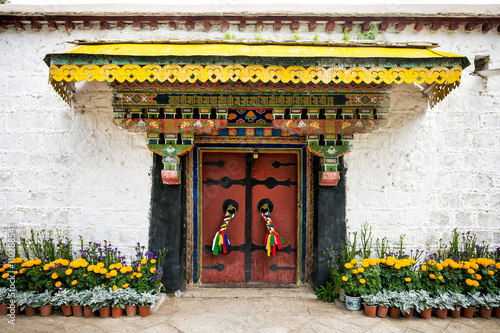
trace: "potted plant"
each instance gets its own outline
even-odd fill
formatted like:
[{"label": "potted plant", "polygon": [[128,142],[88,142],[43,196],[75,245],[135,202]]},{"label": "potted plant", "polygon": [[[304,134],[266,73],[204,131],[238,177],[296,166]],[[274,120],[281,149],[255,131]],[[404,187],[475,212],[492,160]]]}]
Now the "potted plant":
[{"label": "potted plant", "polygon": [[403,302],[406,293],[403,291],[388,291],[389,305],[390,306],[389,311],[389,316],[394,319],[399,318],[399,317],[401,313],[401,309]]},{"label": "potted plant", "polygon": [[419,297],[418,292],[414,290],[409,290],[411,291],[406,292],[401,304],[401,311],[406,318],[410,318],[413,316],[414,310],[416,306],[418,303]]},{"label": "potted plant", "polygon": [[389,309],[390,303],[390,295],[388,291],[387,290],[383,290],[377,293],[377,316],[382,318],[386,318]]},{"label": "potted plant", "polygon": [[476,299],[476,303],[479,307],[479,314],[481,318],[489,319],[491,317],[492,309],[493,307],[497,307],[499,304],[496,296],[492,294],[486,294],[482,295],[482,294]]},{"label": "potted plant", "polygon": [[123,309],[125,309],[126,301],[127,303],[128,291],[130,289],[124,288],[119,288],[115,290],[114,291],[111,287],[109,290],[111,299],[111,305],[112,317],[115,318],[122,316],[123,312]]},{"label": "potted plant", "polygon": [[465,295],[459,292],[449,291],[450,297],[452,300],[452,308],[450,308],[450,314],[452,318],[459,318],[461,313],[461,309],[469,307],[470,303]]},{"label": "potted plant", "polygon": [[469,292],[466,296],[469,303],[469,307],[465,308],[462,309],[462,316],[463,316],[467,318],[472,318],[475,312],[476,308],[477,307],[481,305],[479,304],[481,295],[479,292],[471,293]]},{"label": "potted plant", "polygon": [[449,309],[454,309],[454,306],[455,302],[452,296],[449,292],[444,292],[438,291],[436,296],[434,298],[436,310],[436,317],[443,319],[447,319],[447,314]]},{"label": "potted plant", "polygon": [[131,288],[127,288],[126,291],[126,298],[125,302],[126,302],[125,308],[127,317],[128,316],[135,316],[137,313],[137,306],[140,295],[135,289]]},{"label": "potted plant", "polygon": [[5,287],[0,287],[0,316],[8,314],[7,313],[7,300],[8,292],[9,290]]},{"label": "potted plant", "polygon": [[435,305],[436,304],[433,297],[425,290],[420,290],[417,292],[418,296],[418,300],[415,305],[415,309],[420,313],[421,318],[425,319],[429,319],[431,317],[432,309]]},{"label": "potted plant", "polygon": [[39,304],[38,302],[40,309],[40,316],[44,317],[52,315],[53,308],[52,301],[52,296],[51,291],[47,290],[40,294],[39,295]]},{"label": "potted plant", "polygon": [[378,299],[378,293],[374,294],[370,294],[364,295],[362,296],[365,314],[367,316],[372,318],[376,316],[377,307]]},{"label": "potted plant", "polygon": [[92,312],[99,310],[100,318],[108,318],[110,315],[111,295],[108,289],[104,287],[97,287],[90,290],[91,296],[87,303],[90,308]]},{"label": "potted plant", "polygon": [[77,291],[72,289],[69,294],[69,300],[71,305],[73,316],[78,317],[82,317],[84,314],[83,307],[83,303],[86,293],[86,291]]},{"label": "potted plant", "polygon": [[94,316],[95,315],[94,311],[91,306],[94,304],[92,300],[93,298],[93,290],[89,289],[90,290],[85,290],[81,292],[80,302],[83,307],[83,314],[85,318],[90,318]]},{"label": "potted plant", "polygon": [[381,290],[381,283],[379,269],[378,265],[370,265],[368,261],[364,260],[362,264],[358,267],[357,264],[359,263],[355,258],[351,262],[344,265],[346,269],[342,278],[344,290],[345,288],[346,307],[350,310],[361,310],[361,296],[367,294],[374,294]]},{"label": "potted plant", "polygon": [[152,293],[154,292],[152,291],[148,292],[144,292],[139,294],[138,303],[139,310],[139,314],[142,318],[143,317],[149,316],[151,306],[153,306],[156,300],[156,299],[160,297]]},{"label": "potted plant", "polygon": [[18,292],[16,296],[16,304],[20,309],[21,311],[25,310],[25,315],[28,316],[32,316],[36,315],[36,308],[34,305],[34,296],[33,292]]},{"label": "potted plant", "polygon": [[69,289],[62,289],[64,290],[60,290],[54,294],[52,301],[54,306],[60,306],[63,314],[65,316],[71,316],[72,314],[72,309],[71,305],[74,292],[75,291],[73,291]]}]

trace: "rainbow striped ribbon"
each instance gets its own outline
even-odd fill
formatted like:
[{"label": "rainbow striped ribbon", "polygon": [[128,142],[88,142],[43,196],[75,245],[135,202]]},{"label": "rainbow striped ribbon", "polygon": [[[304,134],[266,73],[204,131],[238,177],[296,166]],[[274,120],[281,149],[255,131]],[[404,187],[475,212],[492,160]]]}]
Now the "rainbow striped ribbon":
[{"label": "rainbow striped ribbon", "polygon": [[221,251],[225,254],[227,254],[227,248],[229,247],[230,243],[227,236],[225,232],[230,221],[234,216],[235,215],[228,212],[227,210],[221,226],[220,228],[215,235],[214,239],[213,240],[212,250],[214,255],[216,255]]},{"label": "rainbow striped ribbon", "polygon": [[266,226],[268,230],[268,234],[266,234],[265,241],[267,253],[268,256],[270,256],[271,252],[274,257],[276,252],[276,246],[278,249],[282,249],[283,247],[284,242],[281,236],[275,231],[273,226],[272,223],[269,212],[264,212],[266,213],[262,213],[262,215],[266,222]]}]

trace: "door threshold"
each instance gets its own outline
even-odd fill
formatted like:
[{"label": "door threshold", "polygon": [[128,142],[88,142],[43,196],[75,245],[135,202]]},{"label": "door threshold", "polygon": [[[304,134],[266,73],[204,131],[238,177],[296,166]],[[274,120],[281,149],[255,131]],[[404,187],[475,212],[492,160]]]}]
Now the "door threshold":
[{"label": "door threshold", "polygon": [[289,288],[287,289],[294,288],[298,288],[298,284],[280,283],[274,283],[254,282],[247,282],[243,283],[214,283],[200,284],[200,288]]}]

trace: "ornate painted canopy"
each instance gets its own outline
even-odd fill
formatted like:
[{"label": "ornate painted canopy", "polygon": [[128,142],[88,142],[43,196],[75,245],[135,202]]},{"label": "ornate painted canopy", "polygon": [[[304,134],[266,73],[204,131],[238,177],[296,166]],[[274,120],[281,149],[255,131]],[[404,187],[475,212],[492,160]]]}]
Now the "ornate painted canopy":
[{"label": "ornate painted canopy", "polygon": [[313,45],[293,44],[177,43],[119,44],[82,44],[67,52],[46,55],[45,61],[50,66],[49,81],[60,95],[69,103],[75,81],[104,81],[109,83],[113,92],[114,123],[129,131],[147,133],[149,149],[163,157],[164,168],[162,175],[165,184],[180,184],[179,169],[179,157],[191,151],[193,144],[207,142],[213,143],[232,142],[251,144],[287,144],[294,142],[307,146],[308,152],[320,157],[321,165],[320,185],[336,185],[340,175],[337,170],[338,158],[350,151],[354,134],[371,132],[387,123],[391,84],[414,83],[425,85],[433,105],[459,84],[462,69],[470,64],[465,57],[433,50],[431,45],[395,45],[361,44]]},{"label": "ornate painted canopy", "polygon": [[453,88],[459,85],[462,69],[470,64],[466,57],[433,50],[434,45],[420,44],[397,46],[363,44],[322,46],[296,44],[288,45],[217,43],[150,43],[101,44],[80,45],[67,52],[48,54],[44,60],[50,66],[49,81],[61,96],[69,103],[69,91],[67,84],[75,81],[140,82],[148,81],[171,82],[241,82],[326,83],[345,83],[390,84],[413,83],[433,85],[430,91],[431,106],[442,100]]}]

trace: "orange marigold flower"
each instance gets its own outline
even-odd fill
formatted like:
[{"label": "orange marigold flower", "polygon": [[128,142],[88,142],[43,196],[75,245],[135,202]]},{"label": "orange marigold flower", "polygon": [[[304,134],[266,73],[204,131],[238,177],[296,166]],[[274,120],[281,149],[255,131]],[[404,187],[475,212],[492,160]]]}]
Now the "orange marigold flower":
[{"label": "orange marigold flower", "polygon": [[429,278],[434,279],[436,279],[436,276],[434,274],[431,274],[430,273]]},{"label": "orange marigold flower", "polygon": [[359,279],[359,281],[362,285],[363,284],[366,282],[365,279]]}]

